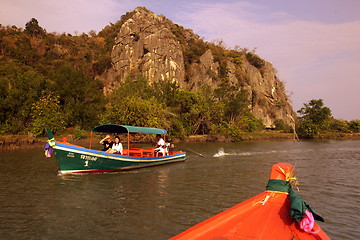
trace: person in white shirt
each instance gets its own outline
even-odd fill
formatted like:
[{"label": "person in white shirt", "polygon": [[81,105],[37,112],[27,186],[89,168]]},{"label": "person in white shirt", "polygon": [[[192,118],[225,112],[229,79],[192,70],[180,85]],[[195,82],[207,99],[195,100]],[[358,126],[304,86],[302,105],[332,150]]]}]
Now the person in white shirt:
[{"label": "person in white shirt", "polygon": [[158,156],[159,155],[157,154],[162,153],[162,156],[165,156],[165,148],[166,148],[164,139],[162,138],[160,134],[157,134],[156,137],[157,142],[155,147],[154,151],[156,155],[157,158]]},{"label": "person in white shirt", "polygon": [[114,140],[114,142],[111,147],[112,148],[110,148],[105,152],[110,153],[117,153],[122,154],[123,150],[122,143],[121,145],[120,139],[117,135]]}]

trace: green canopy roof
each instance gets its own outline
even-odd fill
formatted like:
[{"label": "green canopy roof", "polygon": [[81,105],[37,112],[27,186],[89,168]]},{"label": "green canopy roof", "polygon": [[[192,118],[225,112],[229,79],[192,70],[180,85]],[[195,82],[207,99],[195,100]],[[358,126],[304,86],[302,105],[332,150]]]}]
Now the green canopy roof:
[{"label": "green canopy roof", "polygon": [[167,131],[163,129],[153,128],[143,127],[129,126],[113,124],[105,124],[96,127],[92,129],[92,132],[112,133],[139,133],[158,134],[165,134],[168,132]]}]

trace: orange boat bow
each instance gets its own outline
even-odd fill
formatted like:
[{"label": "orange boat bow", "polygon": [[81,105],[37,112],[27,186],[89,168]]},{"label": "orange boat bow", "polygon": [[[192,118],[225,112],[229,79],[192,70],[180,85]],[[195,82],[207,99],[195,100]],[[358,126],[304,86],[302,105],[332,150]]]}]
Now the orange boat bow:
[{"label": "orange boat bow", "polygon": [[[292,220],[289,213],[290,203],[287,193],[270,191],[266,191],[237,205],[202,222],[194,226],[174,237],[169,239],[174,240],[251,240],[257,239],[272,240],[316,240],[323,240],[330,239],[321,229],[319,225],[315,223],[311,233],[307,233],[300,229],[298,224]],[[293,177],[292,165],[287,163],[274,164],[270,175],[270,179],[284,180],[288,181],[288,178]]]}]

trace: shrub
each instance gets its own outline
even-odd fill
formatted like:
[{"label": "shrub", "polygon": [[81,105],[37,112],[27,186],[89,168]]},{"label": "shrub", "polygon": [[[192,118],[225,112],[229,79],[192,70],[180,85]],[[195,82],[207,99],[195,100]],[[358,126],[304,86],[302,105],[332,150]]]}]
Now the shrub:
[{"label": "shrub", "polygon": [[226,127],[225,134],[223,133],[225,136],[230,137],[234,140],[232,141],[239,141],[243,140],[243,135],[244,131],[242,131],[241,127],[240,129],[238,123],[234,122],[230,122],[226,124]]},{"label": "shrub", "polygon": [[313,122],[309,120],[305,120],[301,122],[297,130],[298,135],[305,138],[313,138],[318,135],[320,134],[320,130],[319,125],[313,123]]},{"label": "shrub", "polygon": [[101,57],[99,60],[98,60],[93,63],[92,68],[92,69],[96,75],[98,75],[102,74],[105,70],[110,68],[112,63],[111,58],[109,55]]},{"label": "shrub", "polygon": [[360,132],[360,120],[353,120],[349,122],[349,130],[353,132]]},{"label": "shrub", "polygon": [[63,115],[61,111],[60,106],[59,96],[52,96],[51,93],[43,93],[39,100],[33,104],[31,116],[32,120],[30,125],[29,130],[35,136],[44,136],[45,132],[45,128],[50,128],[54,132],[62,132],[65,128],[65,123]]},{"label": "shrub", "polygon": [[83,139],[88,137],[88,132],[82,129],[78,126],[75,127],[74,135],[75,139]]},{"label": "shrub", "polygon": [[278,130],[282,130],[284,132],[290,132],[292,131],[292,127],[290,125],[283,123],[285,122],[281,119],[276,119],[274,123],[275,125],[275,129]]},{"label": "shrub", "polygon": [[262,68],[265,64],[265,61],[259,57],[259,56],[254,53],[250,52],[249,52],[245,54],[246,58],[249,62],[251,64],[258,69]]},{"label": "shrub", "polygon": [[330,121],[329,119],[328,130],[332,131],[341,132],[349,132],[349,123],[347,121],[343,120],[335,119],[331,119]]}]

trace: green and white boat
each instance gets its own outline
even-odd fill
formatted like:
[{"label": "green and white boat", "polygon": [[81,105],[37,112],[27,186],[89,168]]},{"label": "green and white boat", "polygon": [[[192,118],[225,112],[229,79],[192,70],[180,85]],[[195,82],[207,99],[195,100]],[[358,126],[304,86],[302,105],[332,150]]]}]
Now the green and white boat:
[{"label": "green and white boat", "polygon": [[[129,126],[113,124],[105,124],[93,128],[90,135],[90,147],[88,148],[71,144],[66,142],[55,141],[50,130],[48,128],[48,134],[50,146],[54,149],[56,159],[57,159],[60,170],[59,169],[60,174],[84,173],[97,172],[111,172],[127,170],[146,167],[163,164],[185,161],[186,157],[186,152],[178,151],[170,151],[164,156],[156,156],[154,152],[154,148],[149,147],[133,148],[131,147],[130,138],[130,134],[136,133],[159,134],[163,135],[165,140],[165,137],[167,131],[163,129],[142,127]],[[113,154],[102,151],[92,149],[92,137],[93,133],[102,133],[127,134],[128,140],[127,147],[124,147],[123,154]]]}]

